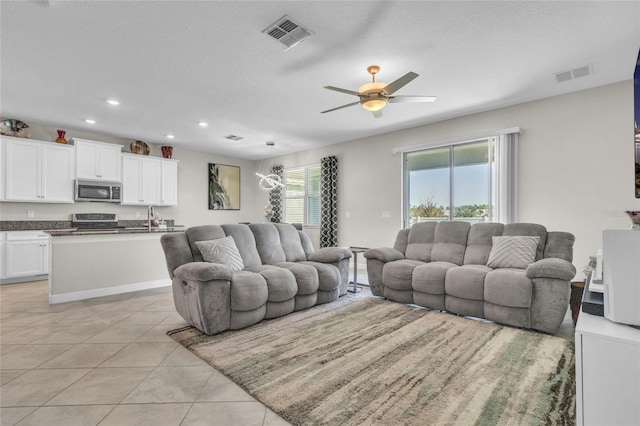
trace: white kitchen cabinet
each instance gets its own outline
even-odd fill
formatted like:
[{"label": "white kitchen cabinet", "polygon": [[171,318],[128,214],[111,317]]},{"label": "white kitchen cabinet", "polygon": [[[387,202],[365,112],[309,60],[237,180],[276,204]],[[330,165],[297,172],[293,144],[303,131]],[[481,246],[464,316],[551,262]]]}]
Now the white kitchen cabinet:
[{"label": "white kitchen cabinet", "polygon": [[9,280],[13,282],[18,282],[20,278],[37,278],[42,279],[44,275],[48,275],[48,267],[49,235],[40,231],[8,231],[2,233],[1,242],[1,250],[2,254],[1,259],[0,278],[4,280]]},{"label": "white kitchen cabinet", "polygon": [[168,206],[177,204],[177,161],[143,156],[132,154],[123,154],[122,205],[149,205]]},{"label": "white kitchen cabinet", "polygon": [[122,145],[73,138],[72,140],[75,145],[76,153],[76,178],[83,179],[109,181],[113,181],[120,182],[122,173],[121,168],[121,155]]},{"label": "white kitchen cabinet", "polygon": [[73,187],[75,172],[73,146],[25,139],[3,137],[3,156],[5,172],[5,190],[4,197],[5,201],[28,202],[73,203]]},{"label": "white kitchen cabinet", "polygon": [[131,155],[123,154],[123,175],[122,204],[135,205],[157,205],[160,201],[160,179],[161,167],[160,160],[156,158],[144,157],[133,154]]},{"label": "white kitchen cabinet", "polygon": [[178,162],[175,160],[161,160],[161,178],[160,191],[161,193],[159,206],[173,206],[177,205],[178,183]]}]

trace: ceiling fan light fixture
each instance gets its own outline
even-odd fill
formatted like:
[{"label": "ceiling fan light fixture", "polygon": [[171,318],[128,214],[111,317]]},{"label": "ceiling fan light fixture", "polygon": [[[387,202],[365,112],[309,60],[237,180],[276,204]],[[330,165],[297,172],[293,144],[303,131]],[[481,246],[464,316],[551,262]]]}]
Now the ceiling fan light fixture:
[{"label": "ceiling fan light fixture", "polygon": [[371,99],[367,99],[362,101],[361,103],[364,109],[368,110],[373,112],[378,111],[385,107],[387,103],[386,99],[382,98],[375,98]]},{"label": "ceiling fan light fixture", "polygon": [[382,82],[370,82],[361,86],[358,90],[359,93],[363,94],[367,94],[371,92],[379,92],[387,86],[387,84]]}]

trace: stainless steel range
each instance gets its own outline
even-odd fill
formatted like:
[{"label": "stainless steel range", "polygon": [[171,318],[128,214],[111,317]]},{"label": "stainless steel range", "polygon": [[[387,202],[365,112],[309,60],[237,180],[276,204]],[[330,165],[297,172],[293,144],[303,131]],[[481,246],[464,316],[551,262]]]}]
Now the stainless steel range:
[{"label": "stainless steel range", "polygon": [[76,213],[72,215],[72,226],[79,229],[122,229],[126,227],[120,226],[118,216],[117,214],[109,213]]}]

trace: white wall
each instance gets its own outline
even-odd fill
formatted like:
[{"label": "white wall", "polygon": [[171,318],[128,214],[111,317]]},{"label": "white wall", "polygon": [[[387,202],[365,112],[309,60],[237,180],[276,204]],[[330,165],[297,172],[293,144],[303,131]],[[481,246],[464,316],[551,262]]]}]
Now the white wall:
[{"label": "white wall", "polygon": [[[168,219],[174,219],[176,224],[191,226],[206,224],[216,224],[263,221],[262,209],[264,203],[256,198],[257,186],[255,162],[188,150],[174,144],[173,159],[179,160],[178,169],[178,207],[158,207],[154,209],[157,214]],[[70,220],[72,213],[92,212],[109,213],[118,213],[121,220],[129,220],[146,219],[146,206],[122,206],[118,204],[102,203],[85,203],[63,204],[2,202],[0,206],[0,220]],[[241,199],[240,210],[208,210],[208,163],[216,163],[241,166]],[[83,131],[67,131],[66,139],[75,137],[124,145],[123,152],[130,152],[129,146],[132,140],[112,137],[102,134]],[[54,141],[57,137],[56,128],[29,122],[32,139]],[[149,144],[151,156],[162,157],[160,145]],[[27,210],[34,211],[34,219],[27,219]],[[138,219],[136,213],[141,214]]]},{"label": "white wall", "polygon": [[[583,278],[582,269],[588,262],[588,257],[601,247],[602,229],[626,229],[631,225],[623,210],[640,210],[640,200],[634,198],[633,81],[624,82],[472,115],[284,156],[273,160],[287,167],[317,163],[322,156],[335,155],[339,158],[339,244],[371,247],[392,245],[396,234],[402,225],[402,189],[401,154],[393,155],[392,148],[420,144],[436,144],[440,141],[517,126],[521,128],[519,159],[519,221],[540,223],[550,230],[567,231],[575,234],[574,263],[578,271],[576,278]],[[382,217],[388,211],[389,217]]]},{"label": "white wall", "polygon": [[[179,207],[157,209],[158,213],[183,225],[215,224],[265,221],[262,212],[268,195],[258,190],[254,171],[267,169],[270,164],[281,163],[285,168],[319,163],[321,156],[336,155],[339,159],[339,246],[391,246],[402,224],[402,188],[401,155],[392,153],[392,148],[420,144],[436,144],[440,141],[517,126],[521,128],[519,160],[519,221],[540,223],[549,229],[572,232],[576,237],[573,262],[578,270],[577,278],[582,278],[582,268],[601,243],[602,229],[626,229],[631,225],[623,210],[640,210],[640,200],[634,198],[633,85],[632,80],[593,89],[532,102],[297,153],[258,163],[191,151],[174,146],[174,158],[179,159]],[[241,166],[241,211],[209,211],[207,207],[207,165],[210,161]],[[36,220],[68,220],[72,212],[92,211],[119,212],[122,219],[134,219],[139,207],[87,203],[66,205],[19,203],[1,203],[1,220],[26,220],[26,208],[36,211]],[[56,140],[55,128],[34,125],[33,139]],[[68,135],[123,144],[127,152],[130,140],[117,139],[71,131]],[[307,230],[317,247],[317,230]],[[152,146],[151,155],[160,156],[159,146]]]}]

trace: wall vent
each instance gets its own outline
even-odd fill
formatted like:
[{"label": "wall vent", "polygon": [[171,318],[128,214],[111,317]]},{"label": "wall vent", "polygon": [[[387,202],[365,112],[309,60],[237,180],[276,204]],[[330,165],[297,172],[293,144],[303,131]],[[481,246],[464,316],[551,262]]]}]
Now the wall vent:
[{"label": "wall vent", "polygon": [[224,136],[224,138],[235,141],[239,141],[239,140],[243,139],[243,137],[231,134]]},{"label": "wall vent", "polygon": [[315,34],[310,30],[297,23],[289,17],[285,15],[261,32],[285,45],[285,51],[295,46]]},{"label": "wall vent", "polygon": [[575,79],[588,76],[592,74],[592,65],[587,65],[571,70],[562,72],[554,73],[557,83],[561,83]]}]

